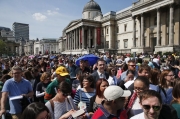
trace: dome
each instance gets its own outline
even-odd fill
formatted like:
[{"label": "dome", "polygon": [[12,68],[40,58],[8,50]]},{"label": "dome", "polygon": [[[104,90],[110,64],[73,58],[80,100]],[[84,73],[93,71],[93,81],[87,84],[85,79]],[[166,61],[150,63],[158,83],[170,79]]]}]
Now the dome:
[{"label": "dome", "polygon": [[96,10],[97,11],[101,12],[101,8],[100,7],[94,0],[90,0],[84,7],[83,12],[88,11]]}]

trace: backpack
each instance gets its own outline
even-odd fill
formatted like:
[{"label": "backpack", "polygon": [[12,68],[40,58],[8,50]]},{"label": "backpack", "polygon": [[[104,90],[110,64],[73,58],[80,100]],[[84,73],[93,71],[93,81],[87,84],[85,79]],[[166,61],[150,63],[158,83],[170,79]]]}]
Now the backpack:
[{"label": "backpack", "polygon": [[166,104],[164,104],[163,103],[162,108],[160,112],[159,118],[157,119],[178,119],[177,113],[175,109],[170,105]]}]

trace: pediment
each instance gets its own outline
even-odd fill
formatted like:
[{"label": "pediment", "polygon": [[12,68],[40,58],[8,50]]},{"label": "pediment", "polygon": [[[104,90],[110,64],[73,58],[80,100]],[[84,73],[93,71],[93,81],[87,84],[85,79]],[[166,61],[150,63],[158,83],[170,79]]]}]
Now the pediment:
[{"label": "pediment", "polygon": [[80,21],[82,20],[80,19],[76,20],[74,20],[69,23],[66,28],[67,29],[73,26],[79,22]]}]

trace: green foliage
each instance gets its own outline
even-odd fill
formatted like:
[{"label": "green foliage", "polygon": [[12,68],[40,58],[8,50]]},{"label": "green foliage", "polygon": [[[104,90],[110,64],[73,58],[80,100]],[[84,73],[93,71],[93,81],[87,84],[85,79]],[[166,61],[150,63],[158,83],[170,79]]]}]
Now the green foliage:
[{"label": "green foliage", "polygon": [[0,38],[0,54],[4,54],[6,50],[5,50],[7,45],[6,44],[3,40],[4,39]]}]

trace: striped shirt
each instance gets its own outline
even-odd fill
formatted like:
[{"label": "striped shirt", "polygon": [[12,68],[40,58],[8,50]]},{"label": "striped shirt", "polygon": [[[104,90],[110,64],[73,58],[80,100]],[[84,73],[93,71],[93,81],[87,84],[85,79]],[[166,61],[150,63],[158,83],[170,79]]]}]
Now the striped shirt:
[{"label": "striped shirt", "polygon": [[79,106],[78,105],[81,100],[82,102],[86,103],[86,109],[88,109],[90,104],[90,98],[94,96],[95,94],[95,89],[94,92],[84,92],[83,88],[79,89],[78,89],[75,95],[74,100],[75,105]]}]

